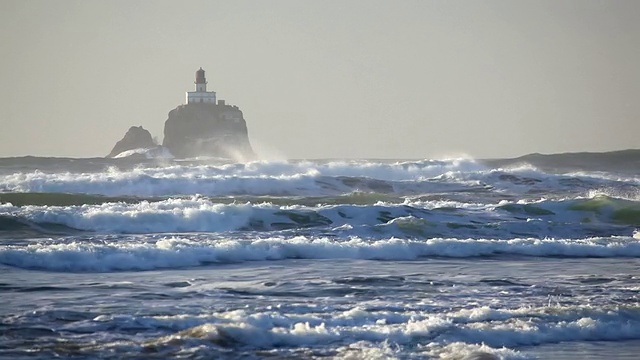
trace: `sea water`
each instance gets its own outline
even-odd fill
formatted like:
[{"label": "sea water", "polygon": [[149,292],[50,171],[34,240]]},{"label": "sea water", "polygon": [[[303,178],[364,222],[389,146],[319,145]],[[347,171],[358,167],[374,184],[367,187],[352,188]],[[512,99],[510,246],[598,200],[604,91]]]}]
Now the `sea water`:
[{"label": "sea water", "polygon": [[15,158],[0,159],[0,358],[147,359],[173,358],[276,359],[305,358],[370,359],[636,359],[640,350],[640,238],[635,232],[640,223],[640,170],[613,156],[595,161],[583,158],[575,167],[565,158],[541,162],[520,160],[302,160],[232,163],[214,159],[170,160]]}]

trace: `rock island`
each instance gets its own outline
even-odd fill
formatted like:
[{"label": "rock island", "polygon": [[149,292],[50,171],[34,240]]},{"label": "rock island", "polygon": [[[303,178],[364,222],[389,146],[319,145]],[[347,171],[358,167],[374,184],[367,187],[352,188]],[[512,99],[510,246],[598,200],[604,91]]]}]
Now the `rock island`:
[{"label": "rock island", "polygon": [[[216,99],[216,91],[207,91],[207,83],[204,69],[196,70],[195,91],[186,92],[186,104],[178,106],[170,111],[164,127],[164,138],[161,146],[170,152],[173,157],[178,158],[213,157],[233,159],[239,161],[251,159],[256,157],[249,142],[247,125],[242,112],[236,105],[228,105],[224,100]],[[150,149],[159,145],[154,143],[149,143],[150,133],[141,127],[132,127],[121,141],[116,144],[108,157],[116,157],[123,152],[140,149]]]}]

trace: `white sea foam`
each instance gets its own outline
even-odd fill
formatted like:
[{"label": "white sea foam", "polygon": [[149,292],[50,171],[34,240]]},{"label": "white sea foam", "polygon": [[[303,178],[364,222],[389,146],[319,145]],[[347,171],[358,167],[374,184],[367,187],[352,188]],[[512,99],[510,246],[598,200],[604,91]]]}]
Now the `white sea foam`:
[{"label": "white sea foam", "polygon": [[575,193],[601,190],[613,193],[626,193],[639,184],[640,180],[633,178],[618,179],[603,177],[596,173],[572,174],[548,174],[530,166],[502,169],[487,169],[470,159],[430,160],[391,163],[364,161],[309,162],[273,161],[211,165],[180,164],[163,167],[141,167],[130,170],[119,170],[112,168],[99,172],[60,172],[56,173],[35,171],[9,173],[0,175],[0,191],[11,192],[52,192],[112,195],[157,196],[200,194],[215,196],[236,195],[285,195],[316,196],[342,194],[356,191],[393,192],[411,194],[429,193],[461,190],[480,187],[491,187],[496,191],[516,193],[539,192],[552,192],[556,190],[569,190]]},{"label": "white sea foam", "polygon": [[326,238],[311,238],[300,236],[291,238],[268,238],[256,240],[235,240],[175,237],[169,237],[147,242],[102,240],[98,242],[84,241],[38,243],[26,246],[0,245],[0,263],[12,266],[60,271],[83,271],[96,272],[189,267],[220,263],[290,259],[358,259],[381,260],[413,260],[428,256],[461,258],[500,255],[584,257],[640,257],[640,242],[632,238],[622,237],[575,240],[560,240],[518,239],[510,240],[432,239],[423,241],[394,239],[372,241],[358,238],[342,241]]},{"label": "white sea foam", "polygon": [[[147,353],[161,357],[215,357],[233,352],[239,356],[331,357],[348,359],[435,358],[454,360],[522,359],[539,344],[576,343],[578,347],[592,341],[619,341],[640,339],[640,318],[633,272],[640,254],[640,235],[633,234],[640,211],[636,197],[623,195],[637,190],[637,179],[600,176],[594,173],[549,174],[529,166],[487,170],[471,160],[395,162],[352,161],[320,162],[257,162],[245,164],[203,165],[182,162],[163,168],[144,167],[123,171],[114,169],[98,172],[58,173],[26,172],[0,175],[0,191],[84,192],[111,195],[189,195],[160,201],[76,206],[16,206],[0,203],[0,238],[0,266],[8,274],[3,280],[9,327],[3,353],[10,357],[17,351],[37,351],[44,356],[121,356]],[[294,195],[288,199],[246,197],[236,203],[222,204],[207,195]],[[393,196],[363,194],[317,201],[299,200],[295,196],[350,194],[357,191],[393,192]],[[52,330],[34,345],[25,347],[24,339],[39,335],[44,328]],[[11,195],[17,201],[55,197]],[[78,233],[59,224],[84,230]],[[47,231],[68,234],[51,236]]]},{"label": "white sea foam", "polygon": [[[374,355],[394,355],[393,345],[406,345],[417,344],[412,351],[423,356],[448,359],[485,359],[491,356],[500,359],[522,359],[527,357],[509,348],[567,341],[598,341],[640,339],[640,321],[637,316],[637,308],[593,308],[588,306],[540,307],[527,306],[513,309],[496,309],[485,307],[438,312],[393,309],[388,312],[381,303],[376,310],[365,311],[361,309],[333,310],[327,306],[310,311],[290,312],[274,307],[251,310],[246,309],[208,313],[197,316],[178,315],[174,316],[102,316],[97,318],[83,330],[99,331],[103,323],[118,327],[126,327],[133,323],[137,327],[170,329],[175,333],[150,341],[155,345],[187,341],[192,339],[239,345],[251,348],[271,348],[275,346],[294,347],[319,346],[341,343],[346,340],[351,345],[340,348],[339,352],[343,355],[360,356],[365,350]],[[482,317],[473,316],[477,313],[492,314]]]},{"label": "white sea foam", "polygon": [[623,178],[611,176],[604,176],[599,173],[586,172],[582,173],[558,174],[544,172],[530,165],[524,165],[518,167],[487,169],[480,169],[476,171],[453,170],[438,176],[433,179],[448,182],[489,184],[497,191],[519,194],[529,192],[550,194],[556,191],[569,191],[573,193],[581,193],[585,195],[595,190],[612,194],[632,192],[637,195],[637,187],[640,183],[640,178],[627,177]]},{"label": "white sea foam", "polygon": [[575,192],[585,192],[602,189],[613,193],[630,192],[629,187],[640,185],[640,180],[633,178],[618,179],[603,177],[596,173],[572,174],[547,174],[531,166],[526,166],[502,169],[488,169],[470,159],[430,160],[388,163],[358,160],[326,162],[295,161],[261,161],[246,163],[207,165],[180,164],[163,167],[141,167],[130,170],[118,170],[113,168],[100,172],[73,173],[69,172],[54,173],[35,171],[0,174],[0,191],[13,192],[55,192],[112,195],[157,196],[200,194],[215,196],[236,195],[285,195],[316,196],[342,194],[356,191],[393,192],[411,194],[462,190],[475,187],[491,187],[495,190],[516,193],[535,191],[550,192],[563,189]]},{"label": "white sea foam", "polygon": [[[53,192],[147,196],[198,194],[215,195],[244,194],[249,195],[271,195],[286,194],[310,196],[350,192],[360,188],[366,191],[368,186],[376,186],[365,181],[352,181],[347,184],[340,178],[349,177],[364,179],[373,179],[399,183],[406,186],[404,182],[423,181],[454,169],[462,171],[474,171],[483,168],[472,160],[460,160],[444,161],[424,160],[426,161],[395,163],[381,163],[361,161],[347,161],[323,163],[274,161],[270,162],[255,162],[243,164],[205,165],[178,165],[163,167],[138,168],[127,171],[120,171],[113,168],[107,171],[94,173],[69,173],[19,172],[0,176],[0,191],[21,192]],[[435,186],[439,184],[435,183],[426,185]]]},{"label": "white sea foam", "polygon": [[188,198],[171,198],[164,201],[128,203],[121,202],[96,205],[66,206],[28,206],[16,207],[6,203],[0,205],[0,215],[30,221],[36,224],[57,224],[76,229],[105,233],[175,233],[184,232],[275,231],[289,229],[332,229],[340,239],[352,236],[379,238],[391,237],[416,238],[450,237],[463,238],[497,238],[508,239],[519,237],[583,238],[595,234],[632,235],[634,227],[622,227],[614,216],[617,210],[640,212],[640,206],[633,202],[605,199],[582,210],[573,208],[586,200],[541,201],[534,203],[517,203],[501,202],[496,205],[489,205],[434,201],[405,202],[401,204],[350,205],[282,206],[269,203],[239,203],[223,204],[198,196]]},{"label": "white sea foam", "polygon": [[144,148],[141,148],[129,150],[117,154],[114,158],[125,158],[138,155],[142,155],[147,159],[173,159],[174,157],[167,148],[163,147],[159,147],[157,148],[148,149]]},{"label": "white sea foam", "polygon": [[[401,221],[392,218],[411,216],[411,211],[421,212],[426,217],[426,209],[411,208],[404,205],[375,205],[369,206],[347,205],[311,207],[297,206],[279,206],[268,203],[221,204],[196,196],[189,199],[175,198],[154,202],[143,201],[138,203],[104,203],[100,205],[65,206],[32,206],[14,207],[9,204],[0,204],[0,215],[21,217],[37,223],[55,223],[78,229],[102,232],[149,233],[168,232],[220,232],[238,230],[249,227],[268,230],[281,228],[283,224],[296,225],[296,215],[306,217],[299,226],[307,226],[330,225],[335,228],[346,225],[352,226],[389,224],[396,227]],[[444,213],[433,220],[444,221],[451,217],[454,221],[457,216]],[[381,212],[385,212],[390,219],[381,218]]]}]

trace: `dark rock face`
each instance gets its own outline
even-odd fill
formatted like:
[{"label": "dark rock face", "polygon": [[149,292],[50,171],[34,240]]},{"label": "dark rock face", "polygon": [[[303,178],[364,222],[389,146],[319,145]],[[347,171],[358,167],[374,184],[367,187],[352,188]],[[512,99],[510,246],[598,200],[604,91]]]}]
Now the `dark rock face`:
[{"label": "dark rock face", "polygon": [[237,106],[221,104],[194,103],[186,105],[181,105],[169,112],[169,116],[165,123],[163,145],[177,158],[187,158],[201,156],[208,156],[226,158],[242,161],[252,159],[255,155],[249,142],[247,126],[242,113]]},{"label": "dark rock face", "polygon": [[125,151],[142,148],[147,149],[155,148],[157,146],[154,141],[150,133],[145,129],[141,126],[132,126],[121,140],[117,142],[112,150],[107,157],[114,157],[119,154]]}]

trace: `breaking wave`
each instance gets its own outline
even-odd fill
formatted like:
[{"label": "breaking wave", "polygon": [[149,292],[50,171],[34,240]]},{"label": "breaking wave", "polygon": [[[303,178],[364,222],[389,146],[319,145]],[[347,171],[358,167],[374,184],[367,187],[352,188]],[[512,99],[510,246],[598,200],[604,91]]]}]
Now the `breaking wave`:
[{"label": "breaking wave", "polygon": [[61,193],[94,194],[109,196],[161,197],[200,194],[208,196],[333,196],[359,192],[366,192],[401,195],[487,190],[503,193],[526,194],[552,194],[559,191],[581,193],[604,188],[621,193],[634,193],[637,197],[640,178],[618,178],[596,173],[548,174],[528,165],[509,168],[499,168],[489,169],[471,159],[431,160],[392,163],[357,161],[324,162],[257,162],[242,164],[196,165],[171,164],[163,167],[144,166],[123,170],[113,167],[91,172],[43,172],[38,170],[0,174],[0,193]]},{"label": "breaking wave", "polygon": [[[501,201],[496,204],[480,204],[451,201],[425,201],[423,200],[384,203],[382,196],[371,198],[355,194],[350,197],[329,198],[327,202],[317,199],[305,205],[296,204],[295,198],[278,202],[222,202],[205,197],[175,198],[153,201],[116,202],[62,206],[14,206],[9,203],[0,205],[0,216],[17,224],[33,224],[32,228],[55,225],[67,228],[104,233],[151,233],[255,231],[262,232],[313,229],[332,232],[338,238],[353,236],[416,238],[434,238],[438,237],[510,239],[520,237],[543,238],[580,238],[598,236],[625,235],[630,236],[640,224],[640,202],[597,195],[593,197],[564,200],[545,200],[534,202],[515,202]],[[340,203],[345,200],[362,200],[362,205]],[[4,231],[12,229],[5,226]]]},{"label": "breaking wave", "polygon": [[56,271],[89,272],[144,270],[191,267],[223,263],[293,259],[354,259],[377,260],[413,260],[426,257],[443,257],[462,258],[511,255],[545,257],[640,257],[640,241],[631,237],[591,238],[578,240],[572,239],[524,239],[502,240],[476,239],[448,239],[412,240],[395,239],[369,240],[357,238],[341,241],[330,238],[312,238],[301,236],[290,238],[269,238],[254,240],[233,240],[222,238],[173,236],[150,240],[133,237],[128,241],[105,238],[65,241],[52,241],[26,245],[0,245],[0,263],[16,267]]}]

